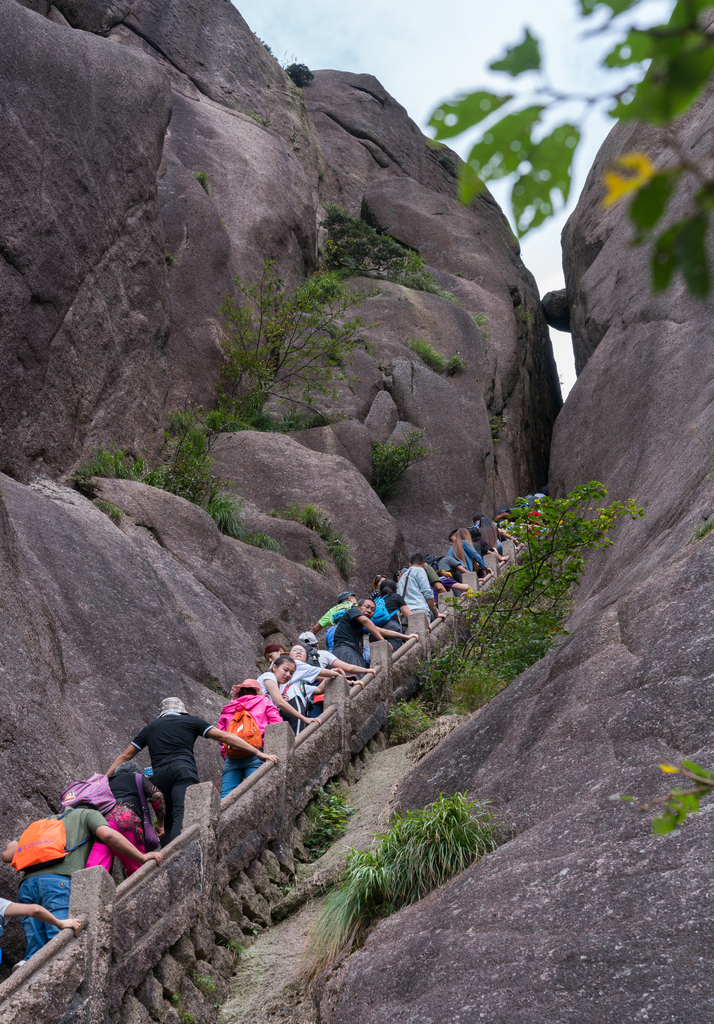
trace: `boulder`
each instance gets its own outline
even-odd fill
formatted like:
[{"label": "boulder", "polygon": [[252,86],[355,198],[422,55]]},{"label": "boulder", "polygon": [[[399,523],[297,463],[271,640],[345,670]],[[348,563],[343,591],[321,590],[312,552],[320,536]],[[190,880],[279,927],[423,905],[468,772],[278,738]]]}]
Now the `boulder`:
[{"label": "boulder", "polygon": [[372,404],[365,420],[364,425],[376,440],[383,442],[387,440],[396,426],[399,416],[397,406],[387,390],[378,392]]},{"label": "boulder", "polygon": [[294,432],[291,438],[314,451],[341,456],[351,462],[371,485],[372,479],[372,447],[373,437],[367,425],[351,419],[325,426]]},{"label": "boulder", "polygon": [[0,469],[26,480],[30,471],[59,473],[98,442],[151,448],[157,441],[166,387],[165,341],[168,328],[165,305],[165,264],[155,176],[171,108],[168,79],[153,61],[94,36],[59,26],[15,3],[4,3],[0,11],[3,58],[0,67],[0,134],[6,141],[0,173],[0,251],[0,332],[4,340],[0,360]]},{"label": "boulder", "polygon": [[568,333],[570,332],[570,309],[568,303],[566,288],[549,292],[542,298],[542,308],[547,324],[557,330]]},{"label": "boulder", "polygon": [[[57,808],[59,795],[68,782],[105,769],[144,724],[155,717],[162,697],[178,695],[192,712],[216,723],[231,684],[255,673],[264,637],[280,629],[292,639],[333,603],[335,587],[314,572],[272,552],[259,550],[220,534],[209,515],[182,499],[134,481],[106,480],[97,483],[104,498],[124,509],[125,515],[118,526],[94,504],[76,492],[50,481],[36,481],[31,488],[3,476],[0,515],[0,555],[3,582],[0,624],[0,684],[4,689],[4,709],[0,731],[0,766],[6,781],[0,799],[3,836],[12,837],[29,821]],[[196,753],[201,778],[219,784],[221,767],[217,744],[197,742]],[[36,758],[37,744],[43,744],[43,758]]]},{"label": "boulder", "polygon": [[710,767],[714,762],[711,728],[714,700],[706,682],[714,671],[714,654],[710,645],[714,542],[705,540],[615,603],[578,613],[563,647],[533,667],[445,739],[405,777],[396,792],[395,807],[422,807],[443,793],[466,792],[473,798],[491,799],[503,814],[502,825],[516,836],[445,887],[380,924],[360,950],[323,977],[317,988],[321,1020],[333,1024],[373,1024],[378,1021],[498,1019],[506,1024],[569,1020],[617,1024],[625,1020],[707,1019],[712,993],[710,973],[701,955],[702,936],[709,933],[711,916],[707,898],[714,827],[708,807],[667,838],[652,835],[650,817],[608,797],[623,792],[647,800],[669,788],[657,765],[687,757]]},{"label": "boulder", "polygon": [[454,194],[458,156],[446,147],[436,150],[401,105],[384,88],[375,76],[330,70],[315,71],[314,80],[304,89],[305,103],[314,125],[327,166],[320,184],[320,196],[324,202],[335,201],[354,215],[359,215],[364,190],[372,180],[407,175],[437,191]]},{"label": "boulder", "polygon": [[331,517],[334,531],[343,534],[353,546],[355,565],[348,582],[350,587],[366,590],[376,571],[391,573],[403,559],[403,538],[397,525],[366,481],[350,462],[340,456],[314,452],[283,434],[244,431],[226,436],[224,443],[215,448],[215,469],[230,485],[236,494],[247,499],[263,512],[285,510],[293,501],[301,505],[316,504]]}]

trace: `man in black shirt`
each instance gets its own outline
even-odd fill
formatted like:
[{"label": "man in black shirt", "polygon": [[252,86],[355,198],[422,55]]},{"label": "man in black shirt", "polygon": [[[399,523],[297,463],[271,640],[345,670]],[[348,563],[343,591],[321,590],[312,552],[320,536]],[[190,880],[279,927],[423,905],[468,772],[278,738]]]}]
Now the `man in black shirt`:
[{"label": "man in black shirt", "polygon": [[407,638],[402,634],[384,627],[377,627],[372,623],[371,618],[375,611],[375,602],[370,599],[364,599],[355,606],[347,610],[337,624],[334,639],[333,653],[337,658],[366,668],[367,664],[363,655],[363,637],[365,630],[373,636],[377,641],[393,637],[402,640],[412,637],[418,638],[418,634],[410,634]]},{"label": "man in black shirt", "polygon": [[107,774],[110,778],[120,765],[132,759],[138,750],[148,746],[153,768],[152,782],[163,792],[166,802],[165,832],[160,844],[164,846],[181,833],[186,789],[200,781],[193,750],[196,739],[200,736],[235,747],[264,761],[278,762],[277,755],[267,755],[233,734],[221,731],[204,720],[188,714],[182,701],[177,698],[166,698],[162,701],[159,717],[148,723],[109,768]]}]

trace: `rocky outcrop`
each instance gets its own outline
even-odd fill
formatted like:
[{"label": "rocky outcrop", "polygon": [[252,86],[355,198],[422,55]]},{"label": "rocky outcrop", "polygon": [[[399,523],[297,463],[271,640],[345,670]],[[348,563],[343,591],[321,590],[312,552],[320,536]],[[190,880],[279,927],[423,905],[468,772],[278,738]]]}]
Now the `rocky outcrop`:
[{"label": "rocky outcrop", "polygon": [[32,472],[56,473],[71,466],[83,449],[99,442],[151,447],[159,431],[167,381],[165,350],[168,325],[165,303],[165,266],[155,178],[170,112],[169,82],[154,62],[97,37],[58,26],[15,3],[3,2],[0,8],[0,133],[4,139],[0,178],[0,332],[3,342],[0,358],[0,469],[24,480]]},{"label": "rocky outcrop", "polygon": [[[338,1024],[434,1016],[441,1020],[481,1018],[513,1022],[705,1019],[711,1016],[712,983],[698,946],[711,927],[708,903],[712,834],[710,806],[667,837],[653,836],[649,816],[608,798],[622,792],[649,799],[669,788],[657,764],[687,758],[712,766],[711,624],[714,532],[698,539],[712,514],[711,460],[691,432],[694,425],[709,445],[714,434],[714,391],[703,371],[711,305],[690,300],[679,283],[660,298],[648,292],[647,251],[630,248],[631,232],[625,208],[601,209],[600,169],[616,153],[637,148],[660,160],[664,152],[653,130],[624,125],[608,138],[564,234],[567,291],[579,376],[556,423],[551,461],[551,493],[561,494],[592,478],[603,480],[613,500],[633,496],[645,509],[645,518],[621,524],[614,547],[593,555],[579,591],[567,641],[461,726],[415,768],[396,794],[403,807],[422,806],[440,794],[459,791],[494,800],[514,838],[444,889],[379,925],[362,949],[320,981],[320,1020]],[[684,123],[686,145],[704,146],[712,105],[703,104]],[[683,210],[693,185],[684,181],[671,213]]]},{"label": "rocky outcrop", "polygon": [[[278,633],[291,640],[334,601],[334,587],[316,573],[270,551],[263,551],[221,535],[208,515],[183,499],[133,481],[100,480],[101,496],[125,512],[118,525],[85,497],[58,484],[36,483],[30,488],[3,476],[0,512],[2,575],[2,677],[13,692],[2,715],[2,769],[5,779],[0,806],[3,836],[15,835],[17,826],[53,807],[58,781],[82,778],[105,767],[155,713],[163,696],[179,695],[193,712],[215,722],[231,684],[255,673],[263,637]],[[218,752],[207,744],[196,744],[202,778],[220,779]],[[40,758],[31,753],[40,736],[51,737]]]},{"label": "rocky outcrop", "polygon": [[[230,435],[216,448],[215,466],[236,494],[264,513],[285,511],[295,501],[300,508],[309,503],[316,505],[330,516],[335,534],[343,533],[353,548],[355,562],[348,585],[367,592],[375,572],[392,573],[404,559],[403,539],[397,525],[361,475],[350,462],[340,456],[314,452],[283,434],[246,431]],[[280,517],[272,522],[281,523]]]}]

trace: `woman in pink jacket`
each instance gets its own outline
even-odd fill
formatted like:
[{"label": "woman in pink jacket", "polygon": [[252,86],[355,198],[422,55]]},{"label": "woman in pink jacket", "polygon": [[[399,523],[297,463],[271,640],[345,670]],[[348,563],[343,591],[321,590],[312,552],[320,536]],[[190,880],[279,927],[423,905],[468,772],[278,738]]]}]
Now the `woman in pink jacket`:
[{"label": "woman in pink jacket", "polygon": [[[255,720],[263,736],[267,724],[282,722],[283,720],[278,710],[269,698],[263,695],[260,685],[255,679],[246,679],[240,684],[234,685],[231,690],[231,700],[222,710],[218,723],[218,730],[228,731],[228,726],[238,708],[246,710]],[[221,751],[224,761],[221,794],[221,799],[227,795],[261,766],[263,758],[257,753],[238,758],[226,757],[226,748],[222,744]]]}]

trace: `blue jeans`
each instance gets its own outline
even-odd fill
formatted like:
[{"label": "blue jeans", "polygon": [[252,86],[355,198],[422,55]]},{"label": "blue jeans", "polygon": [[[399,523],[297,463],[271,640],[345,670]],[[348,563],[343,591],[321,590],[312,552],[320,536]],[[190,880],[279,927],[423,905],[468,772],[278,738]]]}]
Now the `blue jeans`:
[{"label": "blue jeans", "polygon": [[[67,876],[51,874],[26,878],[19,887],[18,902],[39,904],[61,920],[68,919],[71,884],[71,879]],[[30,958],[54,937],[60,931],[56,927],[31,917],[22,917],[21,921],[25,935],[26,945],[25,959]]]},{"label": "blue jeans", "polygon": [[226,796],[249,776],[261,767],[262,761],[257,755],[248,755],[242,758],[234,759],[226,756],[224,764],[222,777],[221,798]]}]

